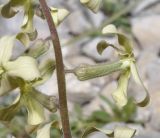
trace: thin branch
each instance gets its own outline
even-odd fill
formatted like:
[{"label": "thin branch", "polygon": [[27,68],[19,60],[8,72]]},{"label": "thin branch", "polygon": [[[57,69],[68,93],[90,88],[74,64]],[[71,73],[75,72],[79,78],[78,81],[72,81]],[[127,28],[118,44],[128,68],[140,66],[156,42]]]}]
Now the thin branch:
[{"label": "thin branch", "polygon": [[64,134],[64,138],[70,138],[72,137],[71,134],[69,122],[68,111],[67,103],[66,92],[65,71],[64,73],[64,70],[63,61],[61,47],[58,34],[54,23],[49,9],[45,0],[39,0],[45,17],[47,21],[49,29],[50,29],[51,37],[53,44],[55,52],[56,65],[57,73],[58,88],[59,96],[60,112],[62,124],[63,134]]}]

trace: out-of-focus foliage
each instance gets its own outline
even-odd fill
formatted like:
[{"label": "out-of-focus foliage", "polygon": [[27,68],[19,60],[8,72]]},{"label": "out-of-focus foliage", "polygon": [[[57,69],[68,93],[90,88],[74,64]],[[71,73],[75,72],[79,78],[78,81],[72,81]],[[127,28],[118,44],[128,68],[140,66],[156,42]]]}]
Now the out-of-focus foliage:
[{"label": "out-of-focus foliage", "polygon": [[[98,110],[93,112],[92,114],[86,117],[83,113],[82,109],[79,104],[78,106],[77,103],[74,108],[74,114],[71,115],[71,127],[73,135],[77,138],[80,138],[82,135],[85,129],[89,126],[103,127],[105,125],[112,122],[122,122],[131,123],[129,122],[136,123],[140,123],[142,122],[137,122],[137,120],[134,120],[136,114],[137,108],[135,104],[132,99],[129,100],[127,105],[120,109],[119,107],[112,102],[106,97],[102,96],[100,96],[101,100],[105,102],[106,104],[107,107],[108,105],[111,109],[111,112],[106,111],[104,105],[101,106],[101,109]],[[10,129],[1,124],[0,129],[1,132],[0,135],[1,138],[5,137],[9,134],[7,133],[12,133],[16,135],[17,136],[23,135],[25,138],[27,135],[27,138],[35,138],[36,134],[37,133],[33,133],[30,137],[24,130],[26,129],[24,128],[26,119],[25,118],[26,115],[24,110],[21,110],[18,115],[9,125],[14,127]],[[51,137],[53,137],[57,138],[61,137],[61,133],[62,133],[59,129],[55,128],[51,130]],[[59,118],[57,114],[52,114],[54,115],[50,115],[50,120],[58,120],[58,118]],[[15,125],[13,124],[16,122],[19,122]]]},{"label": "out-of-focus foliage", "polygon": [[[126,1],[122,0],[103,0],[102,9],[103,12],[106,16],[111,17],[114,15],[119,14],[119,12],[120,12],[129,5],[129,1],[128,4]],[[113,22],[112,23],[117,26],[120,27],[126,31],[128,32],[132,31],[129,29],[131,29],[130,18],[129,20],[130,16],[130,12],[127,12],[127,13],[123,15],[118,18]]]}]

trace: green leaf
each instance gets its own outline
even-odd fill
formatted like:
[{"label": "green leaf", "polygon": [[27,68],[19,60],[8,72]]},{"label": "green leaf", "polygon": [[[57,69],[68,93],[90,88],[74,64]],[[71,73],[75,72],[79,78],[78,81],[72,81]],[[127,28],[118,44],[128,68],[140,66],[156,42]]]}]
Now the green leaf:
[{"label": "green leaf", "polygon": [[100,8],[102,1],[103,0],[80,0],[81,3],[89,9],[95,13],[97,13]]},{"label": "green leaf", "polygon": [[132,55],[132,50],[133,52],[132,47],[132,45],[129,39],[124,35],[118,32],[118,31],[114,25],[110,24],[111,25],[107,25],[107,26],[103,28],[102,33],[108,35],[106,34],[111,34],[119,36],[118,37],[118,41],[121,47],[122,46],[123,47],[127,54]]},{"label": "green leaf", "polygon": [[102,54],[105,49],[109,47],[109,44],[104,40],[100,41],[97,45],[97,50],[100,55]]},{"label": "green leaf", "polygon": [[13,46],[14,46],[15,36],[4,36],[0,38],[0,45],[1,43],[0,48],[0,67],[1,65],[2,64],[6,62],[9,61],[10,57],[11,58]]},{"label": "green leaf", "polygon": [[18,111],[19,110],[21,105],[20,102],[20,97],[22,96],[18,95],[14,102],[8,107],[0,109],[0,120],[3,121],[11,121],[12,119]]},{"label": "green leaf", "polygon": [[137,105],[143,107],[147,105],[149,103],[150,99],[149,93],[147,89],[143,83],[138,73],[136,65],[134,62],[131,62],[131,66],[130,69],[133,77],[136,83],[143,87],[145,91],[146,95],[145,95],[144,99],[139,102],[137,102]]},{"label": "green leaf", "polygon": [[44,122],[45,118],[44,115],[44,111],[43,106],[34,98],[36,97],[31,97],[33,96],[29,93],[27,92],[23,94],[22,93],[22,97],[21,101],[22,99],[22,104],[24,105],[27,110],[28,114],[28,124],[33,125],[37,125],[43,122]]},{"label": "green leaf", "polygon": [[40,78],[40,73],[38,69],[38,66],[36,60],[31,57],[23,56],[20,57],[14,61],[6,62],[8,63],[4,64],[4,68],[5,68],[8,75],[14,77],[18,77],[23,79],[27,81],[31,81],[36,80]]},{"label": "green leaf", "polygon": [[116,103],[118,107],[122,107],[126,105],[128,101],[127,94],[128,83],[130,75],[130,70],[125,70],[121,75],[118,81],[118,87],[112,94],[112,96]]},{"label": "green leaf", "polygon": [[131,98],[129,98],[128,102],[121,111],[122,112],[124,113],[120,115],[122,115],[122,121],[125,121],[126,122],[134,120],[136,114],[137,108],[136,104],[135,104],[133,99]]},{"label": "green leaf", "polygon": [[69,15],[69,11],[65,9],[59,9],[52,7],[50,7],[52,17],[55,24],[57,26]]},{"label": "green leaf", "polygon": [[106,123],[112,120],[110,120],[111,118],[110,114],[105,111],[102,111],[100,110],[98,111],[93,112],[89,119],[91,118],[93,121],[98,121],[96,122],[102,123],[100,122]]}]

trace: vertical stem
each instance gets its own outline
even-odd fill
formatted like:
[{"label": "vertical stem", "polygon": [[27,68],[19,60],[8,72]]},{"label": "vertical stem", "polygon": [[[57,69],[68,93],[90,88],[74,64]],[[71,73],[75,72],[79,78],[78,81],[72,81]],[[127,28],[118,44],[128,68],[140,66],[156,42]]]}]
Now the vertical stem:
[{"label": "vertical stem", "polygon": [[51,37],[53,44],[55,52],[56,65],[57,73],[58,88],[59,96],[60,112],[62,124],[63,134],[64,134],[64,138],[70,138],[72,137],[71,134],[69,122],[68,109],[67,105],[66,90],[65,75],[63,61],[61,47],[57,31],[54,23],[49,9],[45,0],[39,0],[45,17],[47,21],[49,29],[50,29]]}]

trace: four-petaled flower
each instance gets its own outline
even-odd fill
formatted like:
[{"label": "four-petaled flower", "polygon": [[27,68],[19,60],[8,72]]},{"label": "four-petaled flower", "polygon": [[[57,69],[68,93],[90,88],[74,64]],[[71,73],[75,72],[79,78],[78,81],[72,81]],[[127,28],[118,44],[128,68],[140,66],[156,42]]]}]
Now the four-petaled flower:
[{"label": "four-petaled flower", "polygon": [[10,62],[15,39],[15,36],[5,36],[0,39],[1,46],[0,55],[0,96],[4,95],[16,88],[18,87],[20,88],[20,92],[15,101],[8,107],[1,109],[0,110],[0,120],[5,121],[10,121],[21,107],[23,106],[27,109],[28,115],[28,123],[32,125],[36,125],[42,123],[44,120],[44,107],[48,109],[53,112],[57,111],[56,110],[55,99],[53,96],[49,96],[41,93],[37,90],[34,87],[38,85],[43,84],[52,74],[55,68],[55,62],[52,60],[47,60],[39,65],[38,65],[36,61],[33,57],[25,56],[21,56],[16,59]]}]

